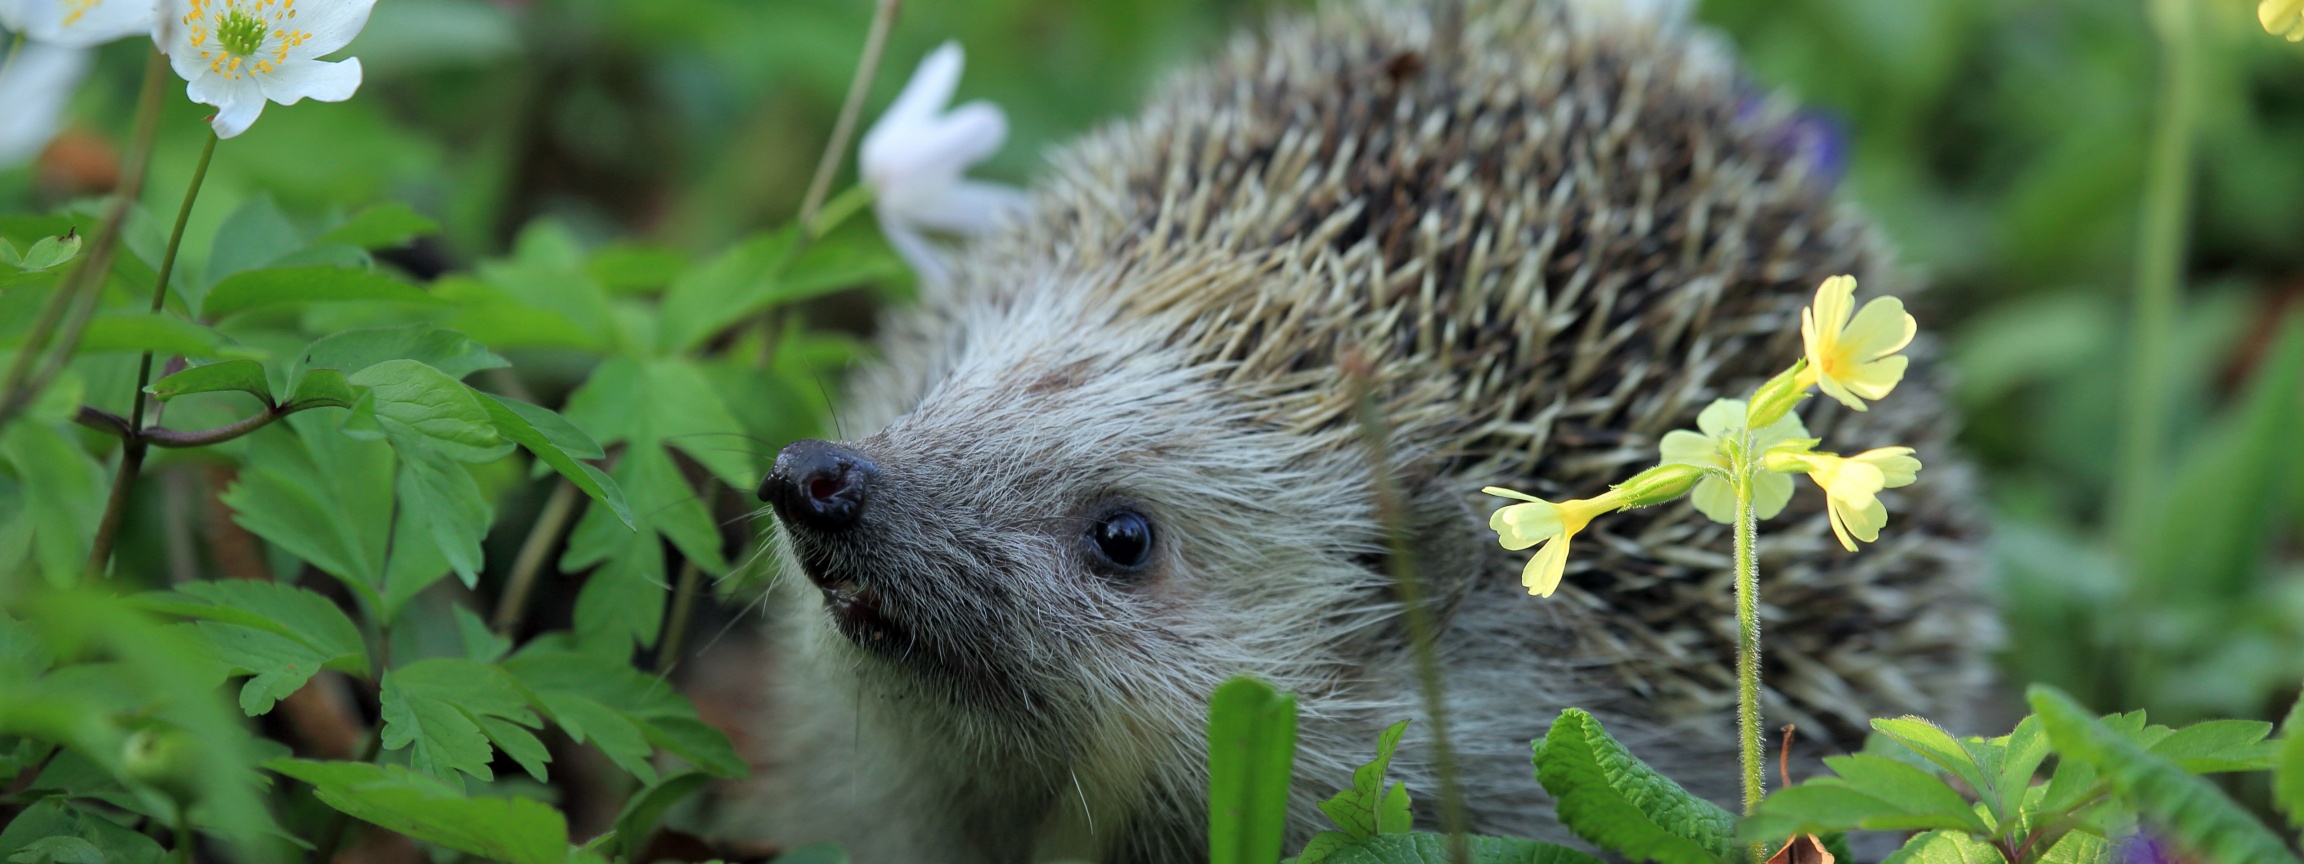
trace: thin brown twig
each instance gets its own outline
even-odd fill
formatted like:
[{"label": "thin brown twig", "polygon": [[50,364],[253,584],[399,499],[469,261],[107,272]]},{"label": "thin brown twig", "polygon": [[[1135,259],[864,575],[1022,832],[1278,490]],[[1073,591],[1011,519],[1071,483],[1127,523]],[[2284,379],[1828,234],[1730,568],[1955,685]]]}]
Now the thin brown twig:
[{"label": "thin brown twig", "polygon": [[899,0],[879,0],[859,65],[853,75],[832,135],[821,157],[803,202],[799,215],[804,237],[814,237],[816,232],[815,220],[829,192],[833,179],[842,163],[865,99],[875,75],[899,6]]}]

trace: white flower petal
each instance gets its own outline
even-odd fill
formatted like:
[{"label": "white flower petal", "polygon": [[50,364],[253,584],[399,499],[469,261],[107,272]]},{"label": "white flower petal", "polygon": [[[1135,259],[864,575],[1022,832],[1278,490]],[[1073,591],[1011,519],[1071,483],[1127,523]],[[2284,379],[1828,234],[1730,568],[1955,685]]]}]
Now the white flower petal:
[{"label": "white flower petal", "polygon": [[335,52],[351,42],[366,25],[376,0],[303,0],[296,8],[297,17],[280,23],[311,34],[305,42],[290,49],[287,57],[291,60],[316,58]]},{"label": "white flower petal", "polygon": [[5,30],[12,33],[25,31],[29,9],[29,0],[0,0],[0,30]]},{"label": "white flower petal", "polygon": [[92,57],[89,50],[28,42],[17,55],[0,57],[0,63],[6,64],[5,74],[0,76],[0,105],[6,105],[6,116],[0,119],[0,168],[16,165],[35,157],[60,130],[63,112],[74,88],[89,69]]},{"label": "white flower petal", "polygon": [[932,289],[940,289],[948,284],[949,272],[941,250],[907,223],[891,218],[886,211],[879,211],[877,215],[882,234],[889,244],[915,271],[922,286]]},{"label": "white flower petal", "polygon": [[266,101],[258,83],[246,75],[232,80],[213,73],[204,75],[188,84],[187,92],[192,101],[215,106],[218,110],[210,123],[219,138],[232,138],[244,132],[259,116]]},{"label": "white flower petal", "polygon": [[900,151],[912,147],[910,140],[924,127],[933,123],[951,99],[963,70],[964,55],[957,41],[948,41],[924,58],[897,98],[867,132],[860,148],[860,162],[867,166],[897,159]]},{"label": "white flower petal", "polygon": [[870,157],[861,157],[863,176],[881,190],[948,183],[956,179],[970,166],[996,151],[1006,136],[1005,114],[989,102],[972,102],[931,122],[907,128],[908,134]]},{"label": "white flower petal", "polygon": [[23,32],[32,41],[67,47],[91,47],[149,31],[156,16],[155,0],[99,0],[86,6],[53,0],[25,4]]},{"label": "white flower petal", "polygon": [[341,102],[350,98],[362,82],[362,68],[357,57],[338,62],[317,61],[287,62],[273,73],[254,76],[265,98],[284,105],[291,105],[307,97],[324,102]]},{"label": "white flower petal", "polygon": [[1020,189],[1002,184],[974,181],[960,181],[935,200],[924,202],[900,215],[909,221],[923,227],[952,234],[975,235],[984,233],[1007,219],[1022,217],[1030,212],[1030,200]]}]

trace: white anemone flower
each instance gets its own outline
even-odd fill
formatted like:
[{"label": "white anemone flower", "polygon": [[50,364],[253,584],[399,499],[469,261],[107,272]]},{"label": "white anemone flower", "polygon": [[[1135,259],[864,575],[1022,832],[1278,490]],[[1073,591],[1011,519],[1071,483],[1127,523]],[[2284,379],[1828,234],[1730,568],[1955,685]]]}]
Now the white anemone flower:
[{"label": "white anemone flower", "polygon": [[963,70],[964,54],[957,42],[947,42],[927,56],[894,102],[863,137],[859,158],[863,180],[873,189],[876,216],[887,239],[929,285],[943,285],[950,275],[940,250],[922,235],[923,229],[970,236],[986,232],[1003,219],[1028,212],[1029,202],[1020,190],[1001,184],[965,179],[964,171],[997,151],[1008,133],[1004,113],[996,106],[980,99],[946,110]]},{"label": "white anemone flower", "polygon": [[231,138],[243,132],[258,118],[267,100],[289,106],[307,97],[332,103],[350,98],[363,79],[358,58],[334,62],[317,59],[347,46],[365,25],[376,0],[163,0],[164,17],[155,25],[154,35],[176,72],[188,82],[188,98],[219,109],[210,122],[218,137]]},{"label": "white anemone flower", "polygon": [[0,170],[28,161],[40,153],[60,129],[64,110],[74,89],[91,65],[91,50],[29,41],[17,51],[0,60],[0,106],[7,106],[0,110]]}]

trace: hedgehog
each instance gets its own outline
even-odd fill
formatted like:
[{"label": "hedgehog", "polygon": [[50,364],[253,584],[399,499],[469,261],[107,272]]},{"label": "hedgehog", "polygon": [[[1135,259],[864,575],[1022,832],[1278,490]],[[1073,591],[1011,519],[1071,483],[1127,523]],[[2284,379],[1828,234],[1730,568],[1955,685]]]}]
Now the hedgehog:
[{"label": "hedgehog", "polygon": [[[1742,395],[1799,354],[1798,311],[1819,280],[1839,273],[1910,293],[1876,229],[1835,195],[1826,156],[1798,144],[1796,111],[1745,81],[1718,39],[1674,16],[1639,14],[1600,0],[1404,3],[1353,0],[1278,18],[1167,85],[1137,117],[1097,130],[1052,156],[1030,213],[957,252],[948,281],[883,317],[876,359],[847,382],[844,442],[798,441],[782,450],[760,491],[773,512],[770,664],[760,787],[741,817],[783,844],[838,841],[860,862],[1205,861],[1207,697],[1229,676],[1256,675],[1295,695],[1301,707],[1288,848],[1324,826],[1315,803],[1349,783],[1386,725],[1424,718],[1377,489],[1384,479],[1429,604],[1469,823],[1477,832],[1570,841],[1529,769],[1529,745],[1567,705],[1588,709],[1634,752],[1697,793],[1732,806],[1737,788],[1730,532],[1680,503],[1609,516],[1588,529],[1557,596],[1531,598],[1486,523],[1497,484],[1556,500],[1593,494],[1657,460],[1657,441],[1717,397]],[[1948,455],[1952,424],[1926,339],[1896,397],[1860,414],[1814,399],[1804,413],[1818,435],[1854,446],[1910,444],[1932,459],[1923,483],[1888,494],[1895,520],[1878,544],[1848,556],[1831,541],[1821,495],[1807,490],[1762,535],[1767,721],[1797,724],[1814,756],[1857,745],[1870,716],[1918,713],[1959,728],[1987,692],[1994,623],[1984,596],[1968,475]],[[1391,771],[1417,792],[1420,824],[1438,825],[1431,723],[1415,722]],[[1388,432],[1385,458],[1371,459],[1344,367],[1356,364]]]}]

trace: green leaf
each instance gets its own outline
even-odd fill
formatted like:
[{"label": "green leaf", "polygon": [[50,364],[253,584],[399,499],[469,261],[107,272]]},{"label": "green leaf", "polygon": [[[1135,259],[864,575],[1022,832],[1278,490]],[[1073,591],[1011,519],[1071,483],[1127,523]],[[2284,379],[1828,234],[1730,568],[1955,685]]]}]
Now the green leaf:
[{"label": "green leaf", "polygon": [[294,386],[289,403],[300,406],[350,408],[357,404],[362,390],[353,386],[341,371],[333,369],[315,369],[307,372]]},{"label": "green leaf", "polygon": [[205,620],[196,629],[232,673],[255,676],[241,689],[240,706],[249,717],[267,713],[278,700],[296,691],[323,667],[365,677],[368,668],[365,646],[357,626],[330,600],[313,592],[273,582],[234,580],[185,583],[174,593],[153,593],[135,598],[136,605],[152,611]]},{"label": "green leaf", "polygon": [[1999,796],[1994,803],[1994,814],[1999,821],[2006,822],[2017,816],[2038,769],[2050,751],[2048,739],[2037,717],[2028,716],[2019,722],[2010,735],[1994,740],[2001,750],[1997,776]]},{"label": "green leaf", "polygon": [[107,312],[93,317],[76,350],[80,355],[106,352],[151,351],[157,354],[208,357],[254,359],[263,352],[233,344],[230,339],[218,331],[166,312]]},{"label": "green leaf", "polygon": [[699,769],[718,776],[741,776],[747,769],[726,738],[698,721],[693,706],[661,679],[635,670],[620,658],[551,650],[528,650],[504,662],[503,667],[530,701],[579,743],[591,742],[620,767],[651,784],[657,775],[648,761],[652,745],[672,753]]},{"label": "green leaf", "polygon": [[446,302],[419,289],[375,271],[331,266],[314,266],[257,270],[235,274],[214,285],[200,310],[207,319],[219,320],[256,309],[303,306],[311,303],[365,301],[436,307]]},{"label": "green leaf", "polygon": [[1885,860],[1882,864],[2006,864],[2006,858],[1994,847],[1971,834],[1956,830],[1936,830],[1914,837],[1895,853]]},{"label": "green leaf", "polygon": [[2260,721],[2226,719],[2206,721],[2179,729],[2149,746],[2146,752],[2176,764],[2181,768],[2194,774],[2267,770],[2276,764],[2279,743],[2265,740],[2273,728],[2272,724]]},{"label": "green leaf", "polygon": [[770,864],[849,864],[850,859],[843,848],[833,843],[818,843],[797,848],[781,854],[772,860]]},{"label": "green leaf", "polygon": [[585,270],[598,284],[611,293],[627,294],[661,288],[671,283],[688,264],[687,257],[675,249],[634,245],[614,245],[597,250],[586,264]]},{"label": "green leaf", "polygon": [[1997,778],[1987,776],[1971,752],[1958,740],[1926,719],[1908,716],[1894,719],[1872,719],[1871,724],[1874,729],[1914,750],[1941,768],[1952,773],[1988,800],[1996,800],[1998,795]]},{"label": "green leaf", "polygon": [[2111,864],[2116,847],[2103,837],[2078,831],[2074,831],[2064,835],[2039,858],[2039,864]]},{"label": "green leaf", "polygon": [[185,394],[231,391],[247,392],[258,397],[269,407],[276,404],[263,365],[250,360],[227,360],[221,362],[188,368],[154,382],[146,391],[163,402]]},{"label": "green leaf", "polygon": [[416,212],[404,203],[386,202],[368,207],[323,234],[319,242],[338,243],[374,250],[399,247],[418,237],[436,232],[439,226],[436,222]]},{"label": "green leaf", "polygon": [[2061,756],[2090,763],[2110,782],[2115,795],[2176,842],[2208,864],[2298,864],[2283,841],[2211,783],[2153,755],[2096,719],[2065,694],[2044,685],[2033,685],[2026,695]]},{"label": "green leaf", "polygon": [[413,360],[437,370],[452,379],[460,380],[479,370],[507,367],[510,363],[462,333],[428,324],[353,330],[326,336],[311,343],[298,358],[290,377],[294,378],[316,369],[336,369],[349,376],[380,363],[393,360]]},{"label": "green leaf", "polygon": [[59,798],[43,798],[21,811],[0,832],[0,859],[16,864],[156,864],[164,860],[167,852],[154,840]]},{"label": "green leaf", "polygon": [[345,583],[372,604],[380,603],[385,583],[385,561],[393,520],[392,488],[393,455],[384,443],[353,440],[329,428],[330,424],[309,415],[294,415],[251,436],[243,464],[221,498],[233,510],[236,523]]},{"label": "green leaf", "polygon": [[502,457],[511,445],[500,437],[479,394],[439,370],[417,360],[397,359],[373,364],[346,378],[350,385],[367,388],[360,404],[372,404],[374,417],[383,434],[404,456],[412,452],[431,452],[462,462],[483,462]]},{"label": "green leaf", "polygon": [[[1317,836],[1300,857],[1289,860],[1302,864],[1446,864],[1452,863],[1446,835],[1419,832],[1380,835],[1364,839],[1322,842]],[[1533,840],[1479,836],[1465,837],[1469,864],[1600,864],[1599,859],[1571,848]],[[1335,832],[1326,832],[1319,837],[1341,838],[1346,836]]]},{"label": "green leaf", "polygon": [[492,781],[490,742],[495,741],[509,753],[541,754],[543,746],[523,727],[540,728],[541,722],[528,709],[522,692],[498,667],[457,658],[437,658],[415,662],[385,673],[382,689],[383,746],[390,750],[409,749],[410,767],[460,787],[459,772]]},{"label": "green leaf", "polygon": [[1990,830],[1962,796],[1932,772],[1880,755],[1855,754],[1826,758],[1826,764],[1839,776],[1816,778],[1770,795],[1739,829],[1739,836],[1748,842],[1778,843],[1796,834],[1821,834],[1852,829],[1889,830],[1959,829],[1983,833]]},{"label": "green leaf", "polygon": [[688,772],[666,778],[661,782],[645,788],[630,798],[614,821],[614,847],[616,860],[633,860],[644,848],[666,810],[701,790],[711,779],[710,775],[699,772]]},{"label": "green leaf", "polygon": [[1320,809],[1352,839],[1364,839],[1380,834],[1406,833],[1411,825],[1410,800],[1404,784],[1392,784],[1388,790],[1384,781],[1388,765],[1409,722],[1402,721],[1387,728],[1380,736],[1376,759],[1354,770],[1352,788],[1340,792],[1320,804]]},{"label": "green leaf", "polygon": [[[402,450],[393,488],[401,508],[401,517],[409,529],[420,531],[431,538],[441,558],[469,588],[475,586],[484,555],[481,543],[493,518],[492,509],[477,483],[461,465],[434,452]],[[402,525],[395,524],[395,537]]]},{"label": "green leaf", "polygon": [[2304,830],[2304,693],[2286,716],[2282,727],[2283,737],[2273,777],[2274,798],[2288,816],[2291,825]]},{"label": "green leaf", "polygon": [[[628,529],[637,527],[621,490],[610,476],[589,465],[580,463],[557,442],[566,441],[588,450],[598,459],[602,455],[598,445],[574,426],[547,409],[482,393],[482,403],[499,433],[524,447],[592,498],[607,506]],[[547,433],[537,425],[539,420],[554,431]]]},{"label": "green leaf", "polygon": [[550,806],[525,797],[468,798],[454,788],[403,768],[362,763],[275,759],[265,767],[315,786],[319,798],[330,806],[353,817],[409,837],[510,864],[561,864],[568,856],[567,827],[561,814]]},{"label": "green leaf", "polygon": [[694,267],[677,277],[667,290],[660,311],[660,343],[669,354],[687,352],[722,329],[759,311],[772,292],[779,273],[789,260],[798,236],[796,228],[788,227],[774,232],[755,236]]},{"label": "green leaf", "polygon": [[46,237],[36,242],[22,254],[17,265],[27,271],[42,271],[70,261],[78,255],[82,245],[82,237],[74,232],[61,236]]},{"label": "green leaf", "polygon": [[[21,419],[0,429],[0,458],[12,468],[23,496],[23,516],[9,521],[30,529],[31,572],[43,573],[50,585],[73,585],[84,572],[105,497],[104,470],[78,444],[47,423]],[[0,560],[0,565],[13,570],[17,562]]]},{"label": "green leaf", "polygon": [[1587,841],[1628,858],[1674,864],[1711,864],[1738,859],[1743,853],[1734,843],[1735,819],[1724,810],[1689,793],[1636,758],[1606,734],[1598,721],[1581,709],[1566,708],[1536,746],[1534,756],[1539,781],[1556,800],[1556,812],[1561,822]]},{"label": "green leaf", "polygon": [[1208,735],[1210,864],[1257,864],[1278,859],[1287,823],[1287,809],[1297,732],[1297,704],[1294,696],[1280,693],[1269,684],[1250,677],[1236,677],[1219,686],[1210,699]]}]

